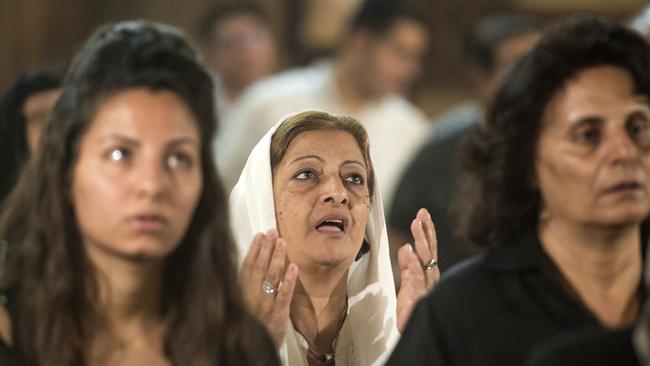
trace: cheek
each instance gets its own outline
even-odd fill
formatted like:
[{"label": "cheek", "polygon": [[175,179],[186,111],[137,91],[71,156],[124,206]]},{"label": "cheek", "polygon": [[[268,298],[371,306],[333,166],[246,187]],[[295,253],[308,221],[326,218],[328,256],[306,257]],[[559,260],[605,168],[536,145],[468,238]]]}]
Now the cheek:
[{"label": "cheek", "polygon": [[193,174],[193,176],[187,179],[181,181],[178,185],[178,193],[176,200],[180,212],[184,218],[182,223],[185,228],[188,222],[192,219],[202,193],[203,187],[203,179],[202,175],[199,171],[198,174]]},{"label": "cheek", "polygon": [[369,217],[369,206],[363,203],[356,206],[353,212],[355,223],[355,237],[359,236],[363,238]]},{"label": "cheek", "polygon": [[82,232],[103,226],[109,227],[113,217],[117,217],[119,205],[123,202],[120,192],[119,179],[116,181],[109,176],[96,171],[87,165],[81,164],[74,171],[72,187],[72,204]]}]

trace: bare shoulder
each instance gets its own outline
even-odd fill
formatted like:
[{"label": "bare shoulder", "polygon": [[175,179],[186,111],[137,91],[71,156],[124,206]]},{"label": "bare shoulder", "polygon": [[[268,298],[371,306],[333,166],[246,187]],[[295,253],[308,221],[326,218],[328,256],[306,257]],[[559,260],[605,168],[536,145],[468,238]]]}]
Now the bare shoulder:
[{"label": "bare shoulder", "polygon": [[8,310],[4,306],[0,306],[0,338],[5,344],[12,345],[12,336],[11,321]]}]

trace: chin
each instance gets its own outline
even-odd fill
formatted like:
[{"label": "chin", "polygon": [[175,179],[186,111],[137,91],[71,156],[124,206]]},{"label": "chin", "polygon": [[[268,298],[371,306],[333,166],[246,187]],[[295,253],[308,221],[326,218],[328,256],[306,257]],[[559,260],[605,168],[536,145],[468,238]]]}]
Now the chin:
[{"label": "chin", "polygon": [[606,217],[604,217],[602,221],[604,225],[611,226],[618,226],[625,227],[630,226],[639,225],[648,218],[650,214],[649,210],[645,207],[637,207],[635,208],[629,208],[618,210],[613,210],[613,212],[608,213]]},{"label": "chin", "polygon": [[158,261],[167,258],[173,251],[176,248],[166,243],[154,242],[145,242],[136,243],[120,253],[123,258],[134,261]]}]

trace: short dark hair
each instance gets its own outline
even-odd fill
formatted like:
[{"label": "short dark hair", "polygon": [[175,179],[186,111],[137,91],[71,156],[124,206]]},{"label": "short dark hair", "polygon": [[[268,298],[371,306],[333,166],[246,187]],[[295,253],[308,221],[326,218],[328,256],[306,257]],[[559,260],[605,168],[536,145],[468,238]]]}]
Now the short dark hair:
[{"label": "short dark hair", "polygon": [[252,16],[260,21],[263,25],[270,25],[269,16],[265,10],[259,3],[247,0],[230,0],[216,4],[208,9],[201,18],[198,25],[198,32],[199,40],[205,43],[211,41],[215,26],[225,20],[234,17],[244,15]]},{"label": "short dark hair", "polygon": [[213,103],[213,86],[210,76],[198,61],[198,54],[181,32],[172,27],[150,22],[136,21],[106,26],[93,34],[77,55],[66,77],[61,97],[55,107],[52,119],[43,132],[42,146],[27,166],[25,174],[0,215],[0,238],[9,242],[8,258],[0,273],[0,288],[10,290],[10,305],[19,310],[15,324],[15,345],[28,364],[85,365],[89,340],[105,318],[99,313],[97,275],[85,252],[69,189],[81,139],[92,122],[94,114],[104,100],[120,92],[139,87],[173,92],[186,104],[195,118],[200,134],[202,190],[187,230],[178,247],[166,258],[160,307],[166,327],[163,342],[165,355],[172,364],[265,364],[273,355],[265,354],[262,358],[250,352],[251,346],[265,352],[260,345],[266,334],[247,313],[238,287],[235,264],[236,250],[229,231],[226,198],[214,167],[211,143],[216,124]]},{"label": "short dark hair", "polygon": [[[535,174],[535,157],[542,116],[549,101],[568,79],[585,69],[601,65],[615,65],[628,71],[635,85],[635,92],[641,95],[650,96],[650,47],[642,37],[622,26],[589,16],[581,16],[556,25],[549,29],[535,47],[518,62],[505,79],[488,109],[485,124],[478,127],[465,145],[462,157],[463,174],[458,233],[476,244],[490,246],[508,242],[524,230],[534,230],[538,222],[541,205],[541,194],[534,184]],[[647,221],[642,227],[642,236],[646,229]]]},{"label": "short dark hair", "polygon": [[481,69],[486,73],[494,72],[495,54],[496,49],[505,41],[516,36],[528,34],[534,32],[541,31],[541,23],[537,20],[523,15],[500,13],[502,14],[493,14],[480,18],[477,23],[464,34],[463,41],[466,52]]},{"label": "short dark hair", "polygon": [[26,134],[24,108],[27,99],[34,94],[41,92],[60,88],[63,82],[64,74],[64,68],[51,67],[31,71],[21,75],[0,99],[0,203],[15,184],[30,155]]},{"label": "short dark hair", "polygon": [[417,22],[427,28],[429,27],[429,21],[419,3],[414,1],[402,0],[363,0],[356,12],[353,16],[349,26],[349,31],[354,32],[360,30],[366,30],[372,33],[380,36],[390,31],[395,22],[399,20],[405,19]]}]

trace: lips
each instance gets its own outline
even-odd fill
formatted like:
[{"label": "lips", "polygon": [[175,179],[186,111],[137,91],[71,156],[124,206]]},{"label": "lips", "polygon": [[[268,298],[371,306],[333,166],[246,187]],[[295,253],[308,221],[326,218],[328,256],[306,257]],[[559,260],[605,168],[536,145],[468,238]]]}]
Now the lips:
[{"label": "lips", "polygon": [[623,193],[634,192],[641,189],[642,185],[637,181],[634,180],[624,181],[617,184],[613,185],[603,191],[606,194],[610,194]]},{"label": "lips", "polygon": [[167,220],[164,216],[157,214],[152,214],[147,213],[143,214],[138,214],[130,217],[129,221],[134,229],[138,232],[145,233],[156,233],[162,231],[167,224]]},{"label": "lips", "polygon": [[315,226],[316,231],[327,233],[344,233],[348,225],[348,218],[341,216],[335,216],[332,215],[321,218]]}]

